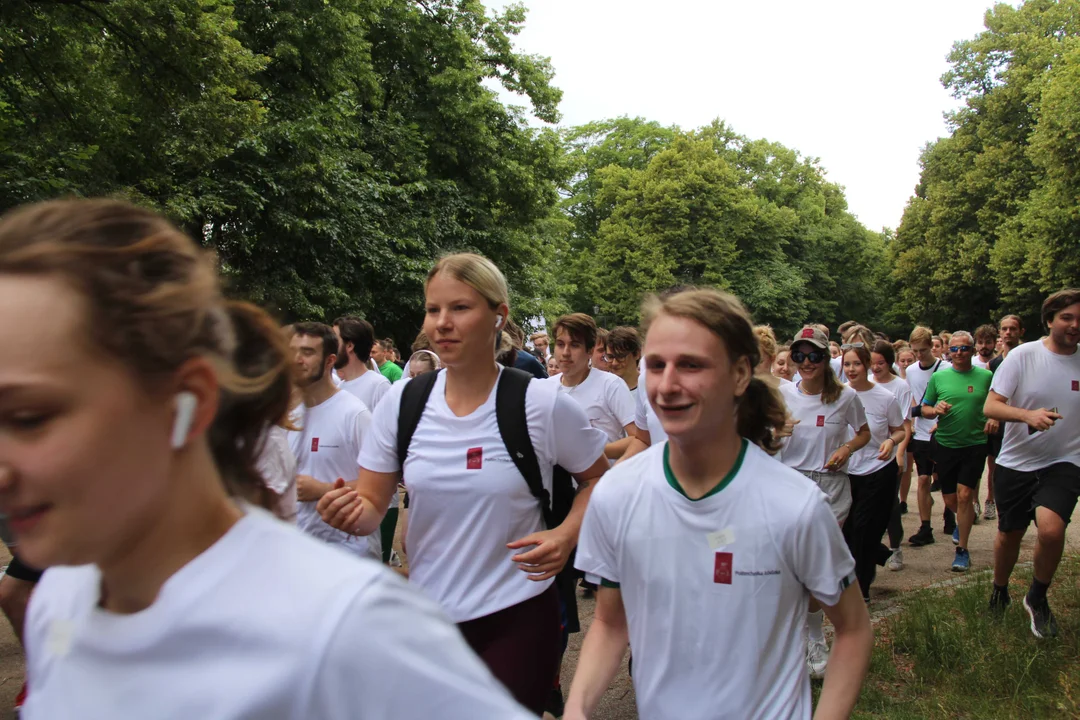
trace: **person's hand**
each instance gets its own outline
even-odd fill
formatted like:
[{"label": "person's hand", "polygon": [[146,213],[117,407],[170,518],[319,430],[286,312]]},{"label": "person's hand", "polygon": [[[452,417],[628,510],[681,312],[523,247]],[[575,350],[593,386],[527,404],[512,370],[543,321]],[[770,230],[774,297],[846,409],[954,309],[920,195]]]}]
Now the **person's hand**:
[{"label": "person's hand", "polygon": [[851,453],[849,446],[845,445],[841,445],[831,456],[823,469],[827,471],[833,471],[837,470],[845,464],[850,459]]},{"label": "person's hand", "polygon": [[789,415],[783,428],[775,433],[775,438],[779,439],[789,437],[792,435],[794,426],[801,422],[798,420],[793,420]]},{"label": "person's hand", "polygon": [[535,545],[531,550],[512,556],[512,561],[519,564],[519,569],[527,573],[530,580],[543,581],[555,576],[563,569],[575,544],[573,538],[566,533],[556,529],[537,532],[507,544],[508,549],[515,550]]},{"label": "person's hand", "polygon": [[311,502],[319,500],[330,488],[331,486],[321,482],[308,475],[296,475],[297,500],[304,502]]},{"label": "person's hand", "polygon": [[332,489],[327,492],[320,498],[316,508],[323,521],[335,528],[353,534],[357,534],[359,521],[364,509],[363,503],[354,489],[345,486],[344,480],[339,478],[334,484]]},{"label": "person's hand", "polygon": [[879,454],[876,459],[883,460],[888,460],[892,454],[895,445],[892,438],[888,437],[881,445],[879,449]]},{"label": "person's hand", "polygon": [[1029,427],[1036,431],[1044,431],[1049,429],[1054,425],[1056,420],[1060,420],[1064,417],[1056,412],[1043,408],[1028,411],[1025,421]]},{"label": "person's hand", "polygon": [[939,416],[943,416],[947,414],[951,409],[952,405],[942,400],[937,403],[934,407],[935,413]]},{"label": "person's hand", "polygon": [[588,720],[586,715],[582,712],[575,710],[567,708],[562,716],[561,715],[562,720]]},{"label": "person's hand", "polygon": [[993,435],[997,433],[999,429],[1000,425],[998,420],[992,419],[988,419],[984,428],[984,434],[989,435]]}]

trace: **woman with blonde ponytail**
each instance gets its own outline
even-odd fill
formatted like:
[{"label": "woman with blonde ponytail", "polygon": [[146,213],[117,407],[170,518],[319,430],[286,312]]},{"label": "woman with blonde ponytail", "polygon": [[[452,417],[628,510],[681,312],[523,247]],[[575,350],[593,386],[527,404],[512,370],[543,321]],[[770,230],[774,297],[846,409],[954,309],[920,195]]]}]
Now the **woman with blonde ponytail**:
[{"label": "woman with blonde ponytail", "polygon": [[854,581],[854,564],[825,496],[811,481],[771,457],[780,446],[776,436],[785,426],[785,407],[769,379],[754,375],[761,356],[748,314],[736,298],[716,290],[699,289],[648,300],[643,310],[645,389],[669,439],[617,465],[594,492],[582,529],[576,567],[602,578],[594,620],[584,642],[564,718],[574,720],[588,718],[613,679],[628,644],[637,659],[632,677],[641,718],[716,717],[719,708],[736,708],[742,718],[810,717],[813,707],[800,636],[811,597],[822,601],[836,629],[833,661],[818,702],[818,713],[831,718],[850,715],[869,662],[872,637],[868,614]]}]

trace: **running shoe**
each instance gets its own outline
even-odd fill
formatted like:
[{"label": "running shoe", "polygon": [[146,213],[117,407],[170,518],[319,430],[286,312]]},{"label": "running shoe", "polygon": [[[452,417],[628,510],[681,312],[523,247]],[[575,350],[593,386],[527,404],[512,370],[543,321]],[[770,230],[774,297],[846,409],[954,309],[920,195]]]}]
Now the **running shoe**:
[{"label": "running shoe", "polygon": [[970,567],[970,555],[968,551],[962,548],[957,547],[955,557],[951,567],[952,571],[957,572],[966,572]]},{"label": "running shoe", "polygon": [[945,508],[943,515],[944,524],[943,527],[943,533],[947,535],[952,534],[957,526],[954,513],[947,508]]},{"label": "running shoe", "polygon": [[820,679],[824,677],[827,667],[829,656],[828,646],[824,640],[819,640],[809,639],[806,660],[811,678],[816,679]]},{"label": "running shoe", "polygon": [[908,513],[908,507],[906,502],[901,502],[899,503],[900,513],[902,515],[904,515]]},{"label": "running shoe", "polygon": [[933,494],[933,492],[938,492],[941,490],[941,486],[940,481],[936,475],[934,475],[932,481],[930,490]]},{"label": "running shoe", "polygon": [[958,527],[954,527],[952,534],[952,542],[955,546],[959,544],[959,531]]},{"label": "running shoe", "polygon": [[985,505],[984,509],[983,518],[987,520],[993,520],[997,518],[996,503],[992,500],[988,500]]},{"label": "running shoe", "polygon": [[1008,594],[1007,589],[999,589],[993,587],[991,598],[989,604],[989,608],[992,614],[998,617],[1003,616],[1011,601]]},{"label": "running shoe", "polygon": [[1029,597],[1025,596],[1022,604],[1030,617],[1032,633],[1038,638],[1056,637],[1058,633],[1058,628],[1056,620],[1045,598],[1041,602],[1034,605],[1030,602]]},{"label": "running shoe", "polygon": [[977,498],[974,502],[974,523],[978,524],[982,516],[982,509],[980,504]]},{"label": "running shoe", "polygon": [[928,528],[922,528],[914,535],[909,538],[909,544],[915,547],[919,547],[931,544],[935,542],[934,536],[931,528],[927,527]]},{"label": "running shoe", "polygon": [[896,548],[892,553],[886,565],[887,569],[891,571],[898,571],[902,570],[904,566],[903,559],[902,549]]}]

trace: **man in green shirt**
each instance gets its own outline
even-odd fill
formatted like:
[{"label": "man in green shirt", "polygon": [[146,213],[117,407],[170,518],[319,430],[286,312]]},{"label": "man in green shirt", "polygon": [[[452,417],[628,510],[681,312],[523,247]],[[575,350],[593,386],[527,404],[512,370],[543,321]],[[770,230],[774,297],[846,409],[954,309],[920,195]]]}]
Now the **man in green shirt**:
[{"label": "man in green shirt", "polygon": [[393,344],[387,340],[377,340],[373,346],[371,354],[371,359],[375,361],[381,374],[393,383],[401,379],[403,373],[401,368],[392,361],[393,353]]},{"label": "man in green shirt", "polygon": [[974,501],[987,456],[987,435],[997,431],[997,422],[984,418],[983,409],[993,376],[989,370],[973,366],[974,340],[969,332],[959,331],[951,336],[949,349],[953,366],[931,375],[922,403],[921,413],[924,418],[937,419],[935,461],[944,502],[956,514],[957,524],[952,540],[957,546],[952,571],[963,572],[970,568],[968,542],[974,519]]}]

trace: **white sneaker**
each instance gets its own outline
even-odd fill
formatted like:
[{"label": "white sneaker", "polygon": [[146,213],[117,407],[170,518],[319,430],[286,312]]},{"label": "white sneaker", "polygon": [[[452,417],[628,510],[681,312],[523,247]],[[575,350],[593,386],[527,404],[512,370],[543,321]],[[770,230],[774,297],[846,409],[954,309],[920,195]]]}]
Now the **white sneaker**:
[{"label": "white sneaker", "polygon": [[978,524],[982,518],[982,508],[980,503],[978,500],[974,500],[974,524]]},{"label": "white sneaker", "polygon": [[987,520],[993,520],[997,518],[996,505],[994,501],[987,501],[985,507],[983,518]]},{"label": "white sneaker", "polygon": [[903,569],[904,565],[903,560],[902,549],[896,548],[892,553],[886,564],[887,569],[891,571],[899,571]]},{"label": "white sneaker", "polygon": [[809,639],[806,660],[811,678],[816,679],[820,679],[824,677],[829,659],[829,650],[825,640],[819,640]]}]

